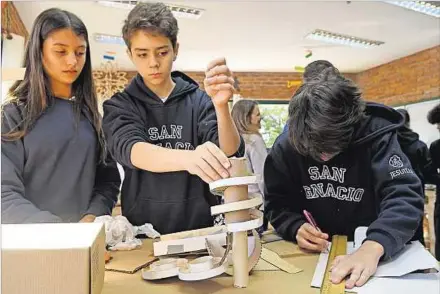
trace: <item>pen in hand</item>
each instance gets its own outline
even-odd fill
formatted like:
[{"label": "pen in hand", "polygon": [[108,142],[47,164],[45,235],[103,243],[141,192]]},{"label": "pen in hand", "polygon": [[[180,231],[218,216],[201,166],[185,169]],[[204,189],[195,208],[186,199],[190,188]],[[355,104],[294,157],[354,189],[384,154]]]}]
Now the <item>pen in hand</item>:
[{"label": "pen in hand", "polygon": [[[322,233],[321,229],[318,226],[312,215],[307,210],[303,210],[303,213],[309,224],[311,224],[318,232]],[[325,252],[329,252],[329,247],[328,245]]]},{"label": "pen in hand", "polygon": [[316,221],[314,219],[310,213],[308,211],[304,210],[303,209],[303,213],[307,220],[318,232],[322,233],[322,232],[317,225]]}]

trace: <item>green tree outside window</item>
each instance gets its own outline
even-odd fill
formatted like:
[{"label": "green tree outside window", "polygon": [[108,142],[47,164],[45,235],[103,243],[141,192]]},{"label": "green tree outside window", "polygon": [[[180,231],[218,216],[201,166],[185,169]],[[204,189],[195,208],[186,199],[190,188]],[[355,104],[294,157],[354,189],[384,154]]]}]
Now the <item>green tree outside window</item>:
[{"label": "green tree outside window", "polygon": [[263,118],[261,122],[261,127],[262,127],[260,131],[266,144],[269,149],[273,144],[276,139],[282,132],[287,120],[288,116],[288,104],[266,104],[260,103],[259,106],[261,114]]}]

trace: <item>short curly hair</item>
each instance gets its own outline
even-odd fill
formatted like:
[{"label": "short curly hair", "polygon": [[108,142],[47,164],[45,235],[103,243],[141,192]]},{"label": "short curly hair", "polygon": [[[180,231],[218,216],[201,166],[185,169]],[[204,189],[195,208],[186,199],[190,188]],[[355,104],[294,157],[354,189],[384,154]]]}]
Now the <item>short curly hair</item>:
[{"label": "short curly hair", "polygon": [[431,124],[436,124],[440,123],[440,102],[439,104],[429,111],[428,115],[427,116],[428,122]]},{"label": "short curly hair", "polygon": [[337,69],[333,64],[326,60],[316,60],[307,65],[304,70],[303,77],[304,82],[310,81],[317,77],[325,70],[329,68],[330,68],[336,73],[340,73]]},{"label": "short curly hair", "polygon": [[135,32],[142,30],[150,32],[154,32],[169,38],[172,44],[173,48],[176,48],[178,29],[178,25],[177,20],[169,8],[164,3],[152,3],[140,2],[130,12],[124,23],[122,30],[123,39],[129,49],[131,49],[131,44],[130,39]]}]

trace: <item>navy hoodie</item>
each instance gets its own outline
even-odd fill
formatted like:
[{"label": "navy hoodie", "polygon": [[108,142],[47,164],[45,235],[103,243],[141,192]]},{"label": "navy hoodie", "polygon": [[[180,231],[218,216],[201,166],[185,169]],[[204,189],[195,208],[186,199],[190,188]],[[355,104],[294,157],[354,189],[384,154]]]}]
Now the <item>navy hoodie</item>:
[{"label": "navy hoodie", "polygon": [[[218,204],[218,198],[209,192],[209,186],[198,177],[185,171],[161,173],[156,173],[139,169],[132,165],[130,158],[131,148],[136,142],[146,142],[168,148],[177,149],[192,150],[204,143],[210,141],[218,145],[218,131],[215,110],[210,97],[198,87],[197,83],[181,72],[172,72],[172,78],[176,85],[168,99],[164,102],[144,84],[142,77],[138,74],[123,92],[115,94],[112,98],[104,103],[104,115],[103,126],[108,142],[109,149],[116,161],[123,165],[125,173],[121,195],[122,213],[134,225],[141,225],[145,223],[150,223],[162,234],[213,226],[213,218],[210,213],[210,206]],[[236,156],[243,156],[244,144],[242,140]]]},{"label": "navy hoodie", "polygon": [[438,175],[436,170],[433,165],[429,151],[427,145],[423,142],[419,140],[419,135],[413,131],[405,125],[398,129],[397,133],[399,142],[401,146],[402,150],[408,157],[415,172],[422,182],[422,188],[425,182],[430,183],[436,184],[438,181]]},{"label": "navy hoodie", "polygon": [[411,240],[422,218],[424,205],[421,182],[414,172],[407,157],[402,151],[398,142],[396,130],[403,125],[403,118],[397,111],[383,105],[367,102],[364,119],[357,125],[352,142],[348,148],[327,162],[318,162],[309,157],[301,156],[290,143],[288,131],[279,136],[266,160],[264,173],[266,186],[265,197],[265,208],[270,221],[278,233],[288,240],[296,241],[296,232],[306,220],[302,213],[304,209],[310,211],[321,230],[331,236],[336,234],[348,236],[349,240],[353,239],[355,229],[360,226],[368,226],[367,239],[375,241],[383,245],[385,252],[383,259],[390,258],[403,248],[404,244]]}]

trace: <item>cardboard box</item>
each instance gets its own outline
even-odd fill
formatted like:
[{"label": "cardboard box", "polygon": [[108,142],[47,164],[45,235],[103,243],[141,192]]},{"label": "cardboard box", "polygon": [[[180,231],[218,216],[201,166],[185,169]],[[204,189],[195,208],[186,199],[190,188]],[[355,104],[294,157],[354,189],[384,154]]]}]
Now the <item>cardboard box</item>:
[{"label": "cardboard box", "polygon": [[65,224],[10,224],[1,226],[2,237],[1,262],[2,269],[1,276],[1,293],[12,294],[101,294],[104,278],[104,265],[105,233],[103,223],[67,223]]}]

